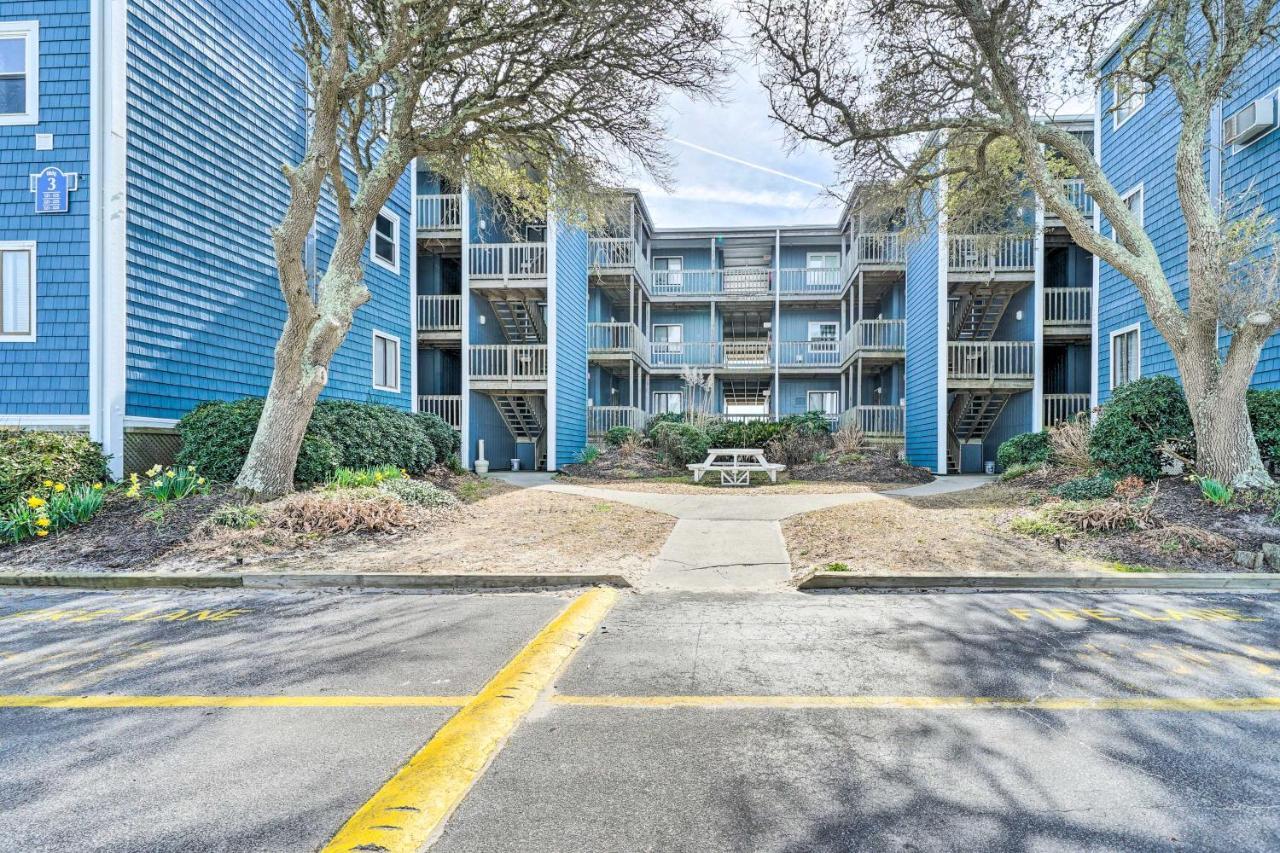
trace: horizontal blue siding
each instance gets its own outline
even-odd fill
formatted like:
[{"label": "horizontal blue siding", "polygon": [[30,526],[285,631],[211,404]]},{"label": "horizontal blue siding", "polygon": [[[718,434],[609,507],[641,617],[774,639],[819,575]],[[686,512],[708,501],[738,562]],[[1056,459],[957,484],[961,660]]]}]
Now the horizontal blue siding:
[{"label": "horizontal blue siding", "polygon": [[906,273],[905,296],[906,340],[905,374],[906,422],[905,451],[911,464],[939,470],[938,443],[941,428],[938,398],[939,351],[938,342],[941,319],[938,308],[939,288],[946,284],[939,281],[938,266],[939,236],[935,193],[928,192],[923,201],[926,224],[906,247]]}]

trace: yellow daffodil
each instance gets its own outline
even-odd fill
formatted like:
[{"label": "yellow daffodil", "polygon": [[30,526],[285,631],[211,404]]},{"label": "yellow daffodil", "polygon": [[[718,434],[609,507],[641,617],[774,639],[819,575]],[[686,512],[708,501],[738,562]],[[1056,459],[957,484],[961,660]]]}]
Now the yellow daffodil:
[{"label": "yellow daffodil", "polygon": [[159,488],[163,485],[163,481],[159,479],[157,479],[152,483],[153,487]]},{"label": "yellow daffodil", "polygon": [[48,518],[42,517],[36,520],[36,525],[41,528],[48,528],[51,522]]},{"label": "yellow daffodil", "polygon": [[44,488],[48,488],[53,486],[53,482],[49,479],[45,479],[42,484]]},{"label": "yellow daffodil", "polygon": [[175,478],[176,475],[175,472],[171,469],[166,472],[166,476],[171,479]]},{"label": "yellow daffodil", "polygon": [[63,483],[56,483],[53,488],[55,492],[64,492],[66,489],[66,485]]},{"label": "yellow daffodil", "polygon": [[200,477],[198,478],[197,479],[197,484],[200,485],[204,485],[206,481],[204,477]]},{"label": "yellow daffodil", "polygon": [[28,507],[35,509],[45,505],[45,500],[37,496],[28,496],[26,503],[27,502]]},{"label": "yellow daffodil", "polygon": [[160,465],[155,465],[146,472],[146,476],[153,477],[157,475],[162,469]]},{"label": "yellow daffodil", "polygon": [[186,469],[188,472],[192,472],[194,473],[196,469],[194,465],[188,465]]},{"label": "yellow daffodil", "polygon": [[95,490],[100,490],[103,488],[103,484],[99,482],[98,483],[94,483],[92,487]]},{"label": "yellow daffodil", "polygon": [[49,531],[44,529],[40,529],[35,532],[38,537],[45,537],[49,535]]}]

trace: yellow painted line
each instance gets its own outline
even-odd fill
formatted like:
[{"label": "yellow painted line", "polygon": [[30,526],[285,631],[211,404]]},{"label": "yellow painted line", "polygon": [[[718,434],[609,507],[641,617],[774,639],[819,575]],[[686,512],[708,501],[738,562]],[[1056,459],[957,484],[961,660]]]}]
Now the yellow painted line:
[{"label": "yellow painted line", "polygon": [[325,851],[376,850],[385,853],[420,850],[441,828],[508,737],[572,656],[586,635],[592,633],[618,597],[615,589],[595,588],[580,595],[530,641],[490,682],[438,731],[433,738],[349,819],[325,847]]},{"label": "yellow painted line", "polygon": [[0,708],[108,709],[117,708],[306,708],[461,707],[471,700],[470,696],[426,696],[420,695],[392,696],[318,695],[296,696],[279,695],[271,696],[234,695],[228,696],[174,695],[94,695],[74,696],[52,695],[20,695],[0,695]]},{"label": "yellow painted line", "polygon": [[1011,698],[999,697],[891,696],[631,696],[582,696],[558,695],[551,698],[553,704],[578,707],[671,709],[676,708],[864,709],[905,710],[1026,710],[1254,712],[1265,711],[1280,712],[1280,697],[1213,698],[1137,697],[1124,698],[1072,697]]}]

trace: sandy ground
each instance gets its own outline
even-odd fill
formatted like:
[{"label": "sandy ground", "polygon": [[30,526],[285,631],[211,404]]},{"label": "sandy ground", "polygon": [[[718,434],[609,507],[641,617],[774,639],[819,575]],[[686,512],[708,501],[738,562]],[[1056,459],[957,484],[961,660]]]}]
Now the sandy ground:
[{"label": "sandy ground", "polygon": [[1050,573],[1092,573],[1108,570],[1105,563],[1082,555],[1059,551],[1052,543],[999,530],[998,523],[1019,505],[1008,487],[994,485],[964,492],[924,498],[896,498],[889,496],[792,517],[781,523],[795,575],[833,563],[844,563],[851,572],[863,574],[944,573],[972,574],[997,572]]},{"label": "sandy ground", "polygon": [[267,548],[237,546],[230,535],[216,547],[195,548],[154,568],[159,571],[193,570],[460,573],[511,572],[534,573],[621,573],[632,576],[643,570],[667,538],[676,521],[668,516],[616,503],[537,490],[509,490],[437,517],[419,529],[396,535],[336,538],[310,546],[271,553]]},{"label": "sandy ground", "polygon": [[722,492],[728,494],[840,494],[879,491],[906,487],[915,484],[907,483],[864,483],[781,480],[775,484],[769,483],[765,475],[753,476],[751,487],[732,487],[720,485],[718,474],[707,474],[702,483],[694,484],[691,476],[686,478],[675,477],[645,480],[579,478],[560,476],[554,482],[593,488],[664,494],[684,494],[707,495]]}]

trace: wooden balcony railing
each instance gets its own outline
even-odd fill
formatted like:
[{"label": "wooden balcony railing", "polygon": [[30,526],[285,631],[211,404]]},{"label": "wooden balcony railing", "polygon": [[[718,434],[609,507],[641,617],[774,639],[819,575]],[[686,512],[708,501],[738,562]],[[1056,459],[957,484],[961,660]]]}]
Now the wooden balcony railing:
[{"label": "wooden balcony railing", "polygon": [[470,247],[470,279],[475,280],[493,280],[512,281],[545,280],[547,275],[547,243],[502,243],[474,245]]},{"label": "wooden balcony railing", "polygon": [[417,195],[416,200],[416,210],[417,228],[421,231],[453,231],[461,229],[462,217],[462,198],[460,194],[436,194],[434,195]]},{"label": "wooden balcony railing", "polygon": [[858,320],[849,334],[853,353],[864,351],[890,352],[903,350],[905,346],[905,319],[888,319],[886,320]]},{"label": "wooden balcony railing", "polygon": [[950,235],[949,240],[949,270],[959,272],[994,272],[1032,270],[1034,263],[1034,240],[1028,236],[1021,236],[969,234],[965,235]]},{"label": "wooden balcony railing", "polygon": [[1093,216],[1093,200],[1086,190],[1084,181],[1080,179],[1069,179],[1062,182],[1063,192],[1071,203],[1086,217]]},{"label": "wooden balcony railing", "polygon": [[636,324],[625,322],[599,322],[588,324],[588,351],[593,352],[622,353],[632,353],[648,356],[648,342],[646,337]]},{"label": "wooden balcony railing", "polygon": [[1083,326],[1091,324],[1092,289],[1087,287],[1069,287],[1065,288],[1044,288],[1045,326]]},{"label": "wooden balcony railing", "polygon": [[957,380],[1032,380],[1034,368],[1034,343],[1030,341],[996,341],[992,342],[948,342],[948,379]]},{"label": "wooden balcony railing", "polygon": [[417,411],[435,414],[455,429],[461,429],[461,421],[462,399],[461,395],[418,395],[417,400]]},{"label": "wooden balcony railing", "polygon": [[827,367],[838,367],[844,358],[840,341],[809,340],[807,341],[783,341],[778,344],[779,366],[784,367],[816,366]]},{"label": "wooden balcony railing", "polygon": [[456,295],[419,295],[418,300],[418,310],[417,315],[419,331],[461,331],[461,297]]},{"label": "wooden balcony railing", "polygon": [[588,411],[588,434],[595,436],[602,435],[613,428],[621,426],[639,431],[643,430],[647,420],[647,415],[641,408],[629,406],[589,406]]},{"label": "wooden balcony railing", "polygon": [[899,232],[868,232],[856,236],[856,263],[868,265],[893,265],[905,263],[905,251]]},{"label": "wooden balcony railing", "polygon": [[1089,411],[1091,399],[1089,392],[1080,394],[1045,394],[1043,398],[1044,410],[1044,425],[1049,426],[1071,420],[1081,413]]},{"label": "wooden balcony railing", "polygon": [[904,406],[896,405],[865,405],[851,407],[841,416],[840,423],[841,427],[848,423],[856,423],[867,437],[903,436],[904,432],[905,418]]},{"label": "wooden balcony railing", "polygon": [[546,380],[548,371],[548,349],[546,345],[475,345],[470,348],[470,375],[472,379],[484,381],[503,380],[511,383]]},{"label": "wooden balcony railing", "polygon": [[794,295],[813,294],[839,294],[844,281],[842,270],[838,268],[789,268],[779,270],[778,277],[781,293]]}]

